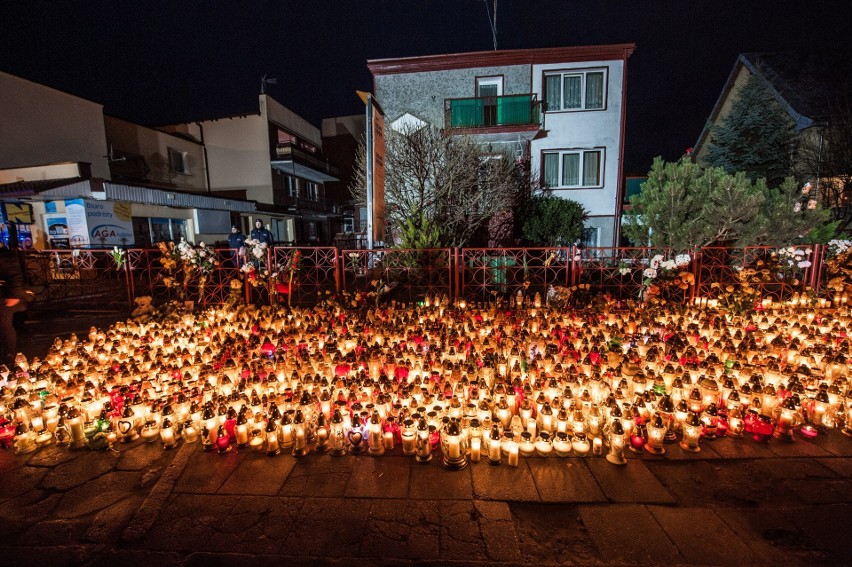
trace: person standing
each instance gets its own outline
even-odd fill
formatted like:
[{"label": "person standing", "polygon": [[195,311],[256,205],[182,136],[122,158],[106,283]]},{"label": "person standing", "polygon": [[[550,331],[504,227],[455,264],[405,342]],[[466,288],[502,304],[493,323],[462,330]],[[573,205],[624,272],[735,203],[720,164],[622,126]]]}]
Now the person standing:
[{"label": "person standing", "polygon": [[271,232],[264,227],[262,220],[258,219],[255,222],[255,227],[250,234],[251,239],[255,240],[261,243],[266,243],[270,248],[273,243],[273,236]]},{"label": "person standing", "polygon": [[237,226],[232,226],[231,232],[228,236],[229,246],[232,251],[232,255],[234,262],[237,267],[240,267],[245,257],[245,243],[246,237]]},{"label": "person standing", "polygon": [[2,299],[0,299],[0,363],[5,363],[11,369],[17,352],[17,335],[13,321],[15,313],[26,310],[27,291],[25,285],[23,272],[16,254],[8,248],[0,240],[0,281],[2,281]]},{"label": "person standing", "polygon": [[255,227],[250,234],[250,239],[261,244],[266,244],[267,248],[267,256],[263,258],[258,258],[252,257],[252,261],[256,269],[260,269],[266,266],[266,262],[269,254],[269,249],[272,247],[273,239],[272,233],[264,227],[262,220],[256,218],[255,223]]}]

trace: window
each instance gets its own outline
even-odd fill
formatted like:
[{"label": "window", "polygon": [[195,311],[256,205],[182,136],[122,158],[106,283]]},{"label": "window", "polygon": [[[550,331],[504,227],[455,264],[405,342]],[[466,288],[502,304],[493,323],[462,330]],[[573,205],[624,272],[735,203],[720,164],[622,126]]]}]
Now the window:
[{"label": "window", "polygon": [[583,229],[580,243],[584,247],[589,248],[593,248],[598,247],[598,242],[599,228],[591,228],[587,227]]},{"label": "window", "polygon": [[169,164],[172,171],[176,173],[185,174],[189,174],[190,172],[188,167],[187,154],[188,153],[170,148],[168,150]]},{"label": "window", "polygon": [[294,177],[287,175],[285,178],[285,186],[286,194],[291,197],[299,197],[298,179]]},{"label": "window", "polygon": [[497,125],[497,98],[503,94],[503,77],[482,77],[476,79],[476,96],[485,99],[482,101],[483,109],[483,125],[488,126]]},{"label": "window", "polygon": [[544,152],[542,168],[544,185],[551,188],[586,188],[602,186],[603,150],[598,148],[593,150],[573,150]]},{"label": "window", "polygon": [[306,182],[306,196],[309,200],[314,201],[318,201],[318,187],[316,183],[312,182]]},{"label": "window", "polygon": [[606,74],[605,70],[589,70],[580,72],[575,71],[554,73],[545,75],[545,111],[586,110],[601,110],[605,108]]}]

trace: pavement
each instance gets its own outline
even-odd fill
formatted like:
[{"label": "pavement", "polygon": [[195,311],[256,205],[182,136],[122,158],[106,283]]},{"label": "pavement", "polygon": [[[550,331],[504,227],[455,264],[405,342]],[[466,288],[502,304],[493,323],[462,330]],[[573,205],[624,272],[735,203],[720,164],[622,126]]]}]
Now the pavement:
[{"label": "pavement", "polygon": [[[617,467],[601,457],[521,457],[519,467],[473,463],[460,472],[443,469],[439,455],[425,465],[403,455],[398,447],[382,456],[281,455],[272,457],[250,451],[204,452],[199,444],[184,444],[173,450],[140,440],[116,444],[114,451],[77,450],[48,446],[26,456],[0,449],[0,566],[52,565],[122,566],[407,565],[852,565],[852,481],[852,439],[835,430],[811,440],[757,442],[750,438],[702,440],[700,453],[689,453],[672,443],[662,456],[627,453],[628,464]],[[22,334],[26,354],[36,354],[57,335],[81,332],[116,315],[102,313],[97,316],[65,314],[32,319]]]}]

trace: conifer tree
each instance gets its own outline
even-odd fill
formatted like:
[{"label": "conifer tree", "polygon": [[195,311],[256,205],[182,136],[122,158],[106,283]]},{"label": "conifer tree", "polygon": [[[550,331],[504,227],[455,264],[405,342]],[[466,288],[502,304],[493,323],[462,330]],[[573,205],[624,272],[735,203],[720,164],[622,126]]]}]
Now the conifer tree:
[{"label": "conifer tree", "polygon": [[748,78],[735,99],[727,116],[711,129],[711,137],[703,163],[709,166],[722,168],[729,174],[743,172],[753,181],[763,177],[770,188],[778,187],[786,177],[793,174],[793,154],[796,144],[795,124],[782,105],[776,100],[765,79],[759,72]]}]

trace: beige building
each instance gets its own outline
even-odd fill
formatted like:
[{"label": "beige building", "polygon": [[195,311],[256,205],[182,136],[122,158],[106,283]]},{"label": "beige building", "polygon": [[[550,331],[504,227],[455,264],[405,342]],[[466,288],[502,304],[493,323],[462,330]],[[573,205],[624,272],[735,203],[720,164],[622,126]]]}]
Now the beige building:
[{"label": "beige building", "polygon": [[262,220],[278,243],[325,244],[330,242],[336,225],[342,224],[342,215],[326,197],[324,183],[337,180],[337,169],[329,164],[322,152],[321,130],[265,94],[260,94],[258,102],[258,113],[166,126],[161,130],[204,142],[207,155],[209,186],[214,194],[258,201],[258,214],[242,218],[243,228],[247,235],[256,218]]},{"label": "beige building", "polygon": [[0,138],[0,237],[13,246],[44,248],[131,246],[148,248],[159,241],[180,239],[211,244],[224,241],[235,219],[248,218],[256,211],[255,203],[232,197],[220,198],[208,193],[203,146],[199,142],[183,136],[162,132],[103,115],[102,105],[5,73],[0,73],[0,123],[3,129]]},{"label": "beige building", "polygon": [[92,177],[108,178],[109,174],[106,140],[102,105],[63,92],[7,73],[0,72],[0,123],[2,130],[0,137],[0,169],[20,168],[66,162],[81,162],[89,165]]}]

